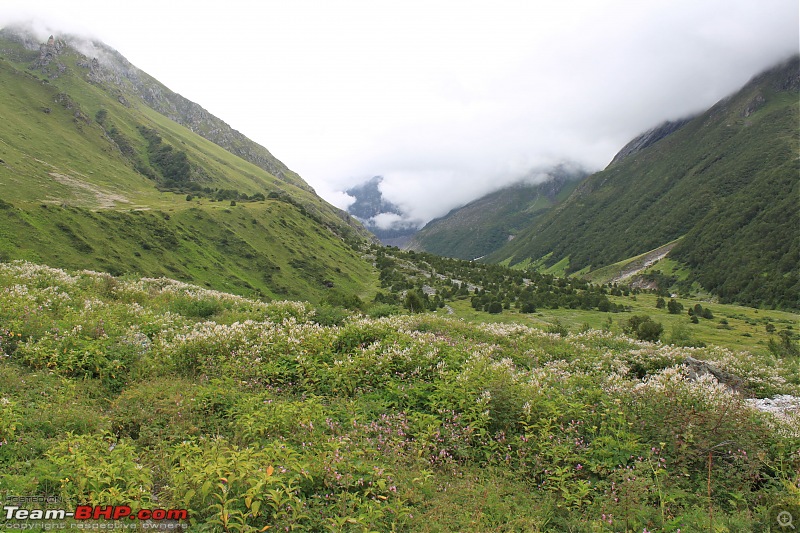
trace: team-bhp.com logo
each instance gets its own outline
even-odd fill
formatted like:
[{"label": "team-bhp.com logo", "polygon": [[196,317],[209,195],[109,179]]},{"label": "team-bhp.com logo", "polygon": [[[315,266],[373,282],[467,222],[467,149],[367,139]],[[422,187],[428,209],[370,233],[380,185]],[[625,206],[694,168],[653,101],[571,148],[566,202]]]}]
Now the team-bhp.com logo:
[{"label": "team-bhp.com logo", "polygon": [[140,509],[134,513],[130,506],[77,506],[74,512],[69,512],[63,509],[31,510],[23,509],[18,506],[5,505],[4,509],[7,520],[20,520],[31,519],[54,520],[70,518],[77,520],[97,520],[101,519],[114,520],[128,519],[133,520],[152,520],[156,521],[165,520],[184,520],[188,518],[188,511],[184,509],[177,510],[151,509]]},{"label": "team-bhp.com logo", "polygon": [[[138,524],[143,529],[172,529],[185,528],[186,524],[181,522],[188,520],[188,511],[184,509],[140,509],[135,511],[128,505],[110,506],[100,506],[78,505],[73,512],[62,508],[48,509],[26,509],[18,505],[4,505],[4,506],[5,529],[49,529],[117,529],[121,526],[125,529],[137,529]],[[91,527],[102,520],[107,521],[132,521],[128,523],[117,522],[115,527],[113,522],[102,522],[104,527]],[[54,521],[65,521],[71,520],[68,528],[66,521],[59,524],[53,524]],[[46,523],[51,527],[43,527]],[[11,524],[15,524],[21,527],[15,527]]]}]

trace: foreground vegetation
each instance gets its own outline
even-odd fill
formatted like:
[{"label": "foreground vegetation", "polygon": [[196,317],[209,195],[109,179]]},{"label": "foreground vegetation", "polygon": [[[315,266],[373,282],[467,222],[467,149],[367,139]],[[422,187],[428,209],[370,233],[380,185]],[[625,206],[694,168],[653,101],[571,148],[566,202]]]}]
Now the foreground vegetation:
[{"label": "foreground vegetation", "polygon": [[[263,303],[166,279],[116,277],[91,271],[73,273],[22,262],[0,264],[0,411],[0,495],[57,495],[69,508],[81,504],[126,504],[136,508],[189,508],[192,531],[310,530],[315,531],[750,531],[768,528],[772,510],[799,502],[800,424],[796,413],[759,411],[753,398],[800,394],[797,358],[707,348],[692,348],[648,343],[606,331],[552,332],[515,324],[477,324],[427,313],[370,318],[354,313],[329,326],[331,311],[296,302]],[[735,389],[685,363],[688,356],[712,364],[715,372],[738,376]]]}]

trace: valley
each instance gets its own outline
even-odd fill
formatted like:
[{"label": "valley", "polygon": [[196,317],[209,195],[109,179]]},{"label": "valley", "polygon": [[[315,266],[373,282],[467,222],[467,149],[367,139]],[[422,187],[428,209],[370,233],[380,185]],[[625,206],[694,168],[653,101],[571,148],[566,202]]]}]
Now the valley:
[{"label": "valley", "polygon": [[[407,250],[384,245],[358,221],[326,201],[270,152],[144,73],[104,44],[61,35],[41,43],[27,32],[0,30],[0,420],[0,499],[30,498],[22,515],[7,512],[8,526],[42,526],[33,512],[83,505],[185,510],[186,517],[173,525],[187,531],[609,532],[769,531],[780,513],[800,513],[800,324],[797,277],[797,58],[778,66],[702,115],[654,128],[626,145],[606,169],[591,175],[554,168],[545,182],[514,184],[452,211],[412,236]],[[359,190],[363,222],[399,210],[381,195],[379,176]],[[127,521],[62,519],[47,526],[116,528]]]},{"label": "valley", "polygon": [[[604,170],[591,174],[568,175],[554,171],[551,179],[537,187],[549,190],[548,201],[537,205],[542,197],[534,187],[507,186],[426,224],[406,246],[411,249],[520,268],[607,281],[615,277],[604,275],[622,264],[635,265],[635,259],[655,249],[670,249],[666,257],[681,264],[682,281],[661,275],[662,289],[680,293],[693,284],[724,303],[798,309],[800,249],[794,236],[800,224],[797,205],[800,168],[795,155],[800,148],[797,132],[800,58],[796,56],[752,78],[745,86],[700,114],[659,125],[638,136],[621,149]],[[650,273],[661,270],[657,263],[648,269]],[[728,270],[730,264],[738,265],[734,272]]]}]

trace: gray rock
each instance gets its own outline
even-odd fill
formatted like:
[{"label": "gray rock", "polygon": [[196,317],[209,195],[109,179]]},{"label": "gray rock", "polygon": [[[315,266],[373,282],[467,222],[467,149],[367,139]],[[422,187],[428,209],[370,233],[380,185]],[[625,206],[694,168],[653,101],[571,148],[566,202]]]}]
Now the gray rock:
[{"label": "gray rock", "polygon": [[688,367],[689,373],[687,377],[691,380],[697,380],[706,375],[712,375],[720,383],[736,391],[740,390],[744,385],[744,381],[739,377],[724,371],[705,361],[701,361],[690,356],[685,359],[684,364]]},{"label": "gray rock", "polygon": [[789,395],[779,395],[772,398],[752,399],[746,400],[750,405],[763,412],[769,412],[777,415],[794,414],[800,413],[800,398]]}]

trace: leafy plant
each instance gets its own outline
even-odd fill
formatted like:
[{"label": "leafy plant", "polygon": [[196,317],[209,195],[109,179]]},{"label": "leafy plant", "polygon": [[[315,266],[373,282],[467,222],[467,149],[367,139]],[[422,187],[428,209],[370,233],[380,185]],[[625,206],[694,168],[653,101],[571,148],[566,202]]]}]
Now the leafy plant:
[{"label": "leafy plant", "polygon": [[47,457],[58,470],[61,487],[59,495],[65,504],[73,507],[79,504],[104,505],[117,505],[122,501],[134,508],[149,507],[152,495],[152,475],[150,469],[143,464],[134,447],[127,440],[120,440],[110,435],[97,434],[77,435],[69,433],[48,451]]},{"label": "leafy plant", "polygon": [[633,335],[640,340],[651,342],[659,340],[663,331],[663,325],[655,321],[650,317],[646,315],[635,315],[630,318],[624,328],[625,332]]},{"label": "leafy plant", "polygon": [[277,525],[296,527],[308,518],[302,511],[303,505],[296,493],[300,483],[306,477],[305,468],[298,455],[285,446],[277,443],[258,449],[250,448],[241,449],[228,443],[223,438],[198,442],[185,442],[177,446],[173,455],[174,465],[170,473],[174,501],[191,510],[190,522],[204,530],[239,531],[251,531],[264,530]]}]

